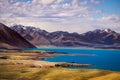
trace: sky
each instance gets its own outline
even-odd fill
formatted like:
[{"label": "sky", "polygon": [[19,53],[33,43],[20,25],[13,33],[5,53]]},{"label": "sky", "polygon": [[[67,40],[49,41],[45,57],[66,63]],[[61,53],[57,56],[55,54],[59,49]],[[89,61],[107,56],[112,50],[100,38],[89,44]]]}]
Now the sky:
[{"label": "sky", "polygon": [[63,31],[74,32],[83,33],[87,31],[98,29],[104,29],[109,28],[116,31],[116,32],[120,32],[120,0],[0,0],[0,22],[6,24],[6,25],[11,26],[16,24],[20,24],[26,26],[31,26],[38,27],[41,29],[42,29],[46,30],[50,32],[57,31]]}]

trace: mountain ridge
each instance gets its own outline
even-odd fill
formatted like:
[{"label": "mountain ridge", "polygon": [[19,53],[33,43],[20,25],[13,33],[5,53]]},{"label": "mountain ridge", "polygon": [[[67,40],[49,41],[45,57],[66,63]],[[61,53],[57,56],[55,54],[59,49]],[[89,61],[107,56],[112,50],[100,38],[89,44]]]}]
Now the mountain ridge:
[{"label": "mountain ridge", "polygon": [[118,33],[110,29],[98,29],[81,34],[75,33],[71,33],[64,31],[47,32],[47,31],[39,29],[39,28],[32,27],[28,26],[17,25],[13,26],[10,28],[16,31],[21,35],[27,40],[33,44],[38,46],[41,45],[47,45],[45,46],[51,45],[61,47],[110,47],[114,48],[112,47],[118,47],[116,48],[120,47],[120,33]]}]

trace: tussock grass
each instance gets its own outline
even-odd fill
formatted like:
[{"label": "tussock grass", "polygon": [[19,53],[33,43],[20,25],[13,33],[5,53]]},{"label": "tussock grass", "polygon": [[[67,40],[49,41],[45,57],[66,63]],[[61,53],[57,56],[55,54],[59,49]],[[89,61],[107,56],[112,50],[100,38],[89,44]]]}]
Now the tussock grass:
[{"label": "tussock grass", "polygon": [[[47,62],[34,60],[29,60],[30,58],[30,56],[26,56],[6,55],[1,55],[0,58],[0,80],[120,80],[120,72],[114,72],[105,70],[89,69],[70,69],[58,67],[54,67],[50,68],[51,67],[45,67],[47,66],[52,66],[56,64],[54,63]],[[41,68],[41,65],[43,66],[45,66]]]},{"label": "tussock grass", "polygon": [[63,68],[39,68],[35,67],[37,68],[32,68],[28,66],[16,65],[0,65],[0,80],[6,80],[4,79],[9,80],[120,80],[120,74],[119,72],[115,72],[104,70],[88,69],[79,69],[75,70]]},{"label": "tussock grass", "polygon": [[22,56],[10,55],[2,55],[1,54],[0,59],[4,59],[17,60],[27,60],[33,58],[29,56]]},{"label": "tussock grass", "polygon": [[9,53],[42,53],[47,51],[41,50],[0,50],[0,52]]}]

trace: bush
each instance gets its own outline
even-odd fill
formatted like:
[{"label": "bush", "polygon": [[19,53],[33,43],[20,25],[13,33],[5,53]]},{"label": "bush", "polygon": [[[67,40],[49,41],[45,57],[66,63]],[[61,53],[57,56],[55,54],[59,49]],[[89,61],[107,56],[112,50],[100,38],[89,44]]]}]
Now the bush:
[{"label": "bush", "polygon": [[0,59],[9,59],[11,57],[9,56],[5,56],[7,55],[3,56],[0,56]]}]

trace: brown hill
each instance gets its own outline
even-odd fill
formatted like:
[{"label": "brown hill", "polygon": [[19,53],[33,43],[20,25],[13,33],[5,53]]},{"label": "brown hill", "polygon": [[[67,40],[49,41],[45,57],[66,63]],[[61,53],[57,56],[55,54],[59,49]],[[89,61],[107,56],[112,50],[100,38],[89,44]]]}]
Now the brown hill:
[{"label": "brown hill", "polygon": [[0,24],[0,48],[14,49],[28,48],[35,48],[35,46],[34,46],[22,37],[16,32],[12,30],[5,25],[1,23]]}]

